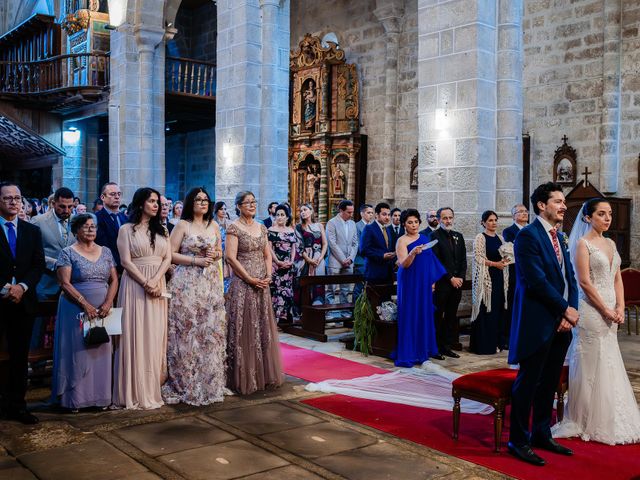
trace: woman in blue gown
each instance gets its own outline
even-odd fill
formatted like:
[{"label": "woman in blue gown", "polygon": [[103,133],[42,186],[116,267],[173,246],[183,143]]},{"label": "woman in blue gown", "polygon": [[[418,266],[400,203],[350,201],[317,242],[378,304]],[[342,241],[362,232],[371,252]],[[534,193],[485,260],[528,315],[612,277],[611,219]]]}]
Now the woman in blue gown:
[{"label": "woman in blue gown", "polygon": [[432,285],[447,272],[429,247],[425,247],[429,240],[426,236],[419,233],[421,220],[419,212],[414,209],[407,209],[401,213],[401,221],[406,233],[397,240],[396,251],[399,268],[397,273],[398,337],[397,348],[393,356],[396,366],[409,367],[422,363],[430,357],[438,354],[435,332],[434,319],[435,308],[433,302]]}]

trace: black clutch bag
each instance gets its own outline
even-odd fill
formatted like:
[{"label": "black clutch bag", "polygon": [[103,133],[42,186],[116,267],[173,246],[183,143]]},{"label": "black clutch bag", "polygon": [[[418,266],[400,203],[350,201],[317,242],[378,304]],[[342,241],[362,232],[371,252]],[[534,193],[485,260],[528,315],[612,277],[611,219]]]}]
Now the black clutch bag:
[{"label": "black clutch bag", "polygon": [[97,320],[89,319],[84,313],[80,313],[79,316],[83,326],[83,340],[86,347],[96,346],[109,342],[110,338],[102,320],[102,325],[97,325]]}]

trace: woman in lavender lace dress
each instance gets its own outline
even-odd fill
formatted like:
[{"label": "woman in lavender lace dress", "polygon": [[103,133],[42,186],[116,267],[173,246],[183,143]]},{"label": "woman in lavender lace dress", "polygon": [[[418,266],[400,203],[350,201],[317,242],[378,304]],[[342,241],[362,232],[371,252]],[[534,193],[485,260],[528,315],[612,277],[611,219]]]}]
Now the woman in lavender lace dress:
[{"label": "woman in lavender lace dress", "polygon": [[272,260],[265,226],[255,221],[256,203],[254,195],[250,192],[241,192],[236,197],[235,203],[239,218],[227,228],[226,259],[234,274],[230,286],[227,299],[228,327],[228,340],[227,385],[234,391],[244,394],[279,386],[284,380],[282,370],[278,336],[269,287],[271,280]]},{"label": "woman in lavender lace dress", "polygon": [[169,307],[169,320],[167,355],[168,378],[162,389],[163,400],[169,404],[182,402],[192,405],[205,405],[223,400],[225,385],[226,326],[222,280],[219,261],[222,256],[221,240],[219,227],[213,220],[213,206],[208,194],[203,188],[194,188],[187,194],[181,219],[173,230],[170,238],[172,250],[172,262],[177,265],[167,290],[172,296]]},{"label": "woman in lavender lace dress", "polygon": [[59,300],[54,343],[54,362],[52,386],[52,400],[63,407],[73,409],[110,406],[111,400],[112,347],[110,342],[100,345],[84,347],[82,330],[79,326],[78,314],[83,312],[90,318],[107,315],[111,309],[118,287],[118,282],[114,259],[109,249],[95,244],[97,223],[92,214],[80,214],[71,219],[71,230],[77,239],[77,243],[62,250],[56,264],[58,277],[63,291]]}]

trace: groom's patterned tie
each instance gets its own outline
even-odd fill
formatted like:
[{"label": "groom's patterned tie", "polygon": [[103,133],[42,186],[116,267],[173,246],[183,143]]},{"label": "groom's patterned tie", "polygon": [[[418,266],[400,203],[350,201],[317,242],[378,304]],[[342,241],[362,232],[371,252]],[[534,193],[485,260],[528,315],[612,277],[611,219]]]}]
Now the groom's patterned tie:
[{"label": "groom's patterned tie", "polygon": [[549,232],[551,236],[552,240],[553,247],[558,261],[560,263],[562,263],[562,255],[560,247],[558,240],[558,236],[557,231],[554,227]]}]

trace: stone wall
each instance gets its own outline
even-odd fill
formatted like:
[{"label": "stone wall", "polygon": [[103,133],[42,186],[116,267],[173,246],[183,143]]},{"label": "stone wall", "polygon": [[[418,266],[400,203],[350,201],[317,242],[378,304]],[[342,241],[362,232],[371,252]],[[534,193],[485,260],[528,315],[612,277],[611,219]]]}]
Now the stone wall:
[{"label": "stone wall", "polygon": [[[366,200],[375,203],[383,198],[384,151],[386,86],[385,69],[386,43],[384,26],[374,13],[377,5],[375,0],[357,0],[346,2],[335,0],[316,2],[309,0],[292,1],[291,12],[291,49],[296,48],[306,32],[322,37],[331,31],[337,35],[340,46],[345,52],[347,62],[356,64],[361,83],[360,108],[361,133],[368,135],[368,155],[366,185]],[[405,0],[404,5],[404,14],[401,19],[398,43],[397,76],[397,91],[396,134],[395,143],[388,150],[395,153],[396,163],[394,204],[402,208],[416,206],[417,191],[409,188],[410,159],[416,154],[418,144],[417,119],[418,96],[417,89],[417,0]]]},{"label": "stone wall", "polygon": [[[606,0],[579,0],[571,2],[552,2],[548,0],[525,1],[523,28],[524,43],[524,131],[530,133],[532,144],[532,186],[552,179],[553,152],[562,143],[561,136],[566,134],[577,153],[578,170],[582,172],[586,166],[593,174],[590,178],[594,186],[606,192],[633,199],[631,253],[633,266],[640,265],[640,224],[637,213],[640,206],[640,190],[638,174],[638,156],[640,152],[640,77],[638,67],[640,63],[640,4],[635,0],[610,1]],[[614,178],[609,177],[613,170]]]},{"label": "stone wall", "polygon": [[171,135],[166,137],[166,153],[167,157],[166,168],[166,195],[174,199],[182,199],[191,188],[199,186],[204,186],[213,198],[215,194],[215,143],[215,133],[213,129],[207,129],[193,132]]}]

